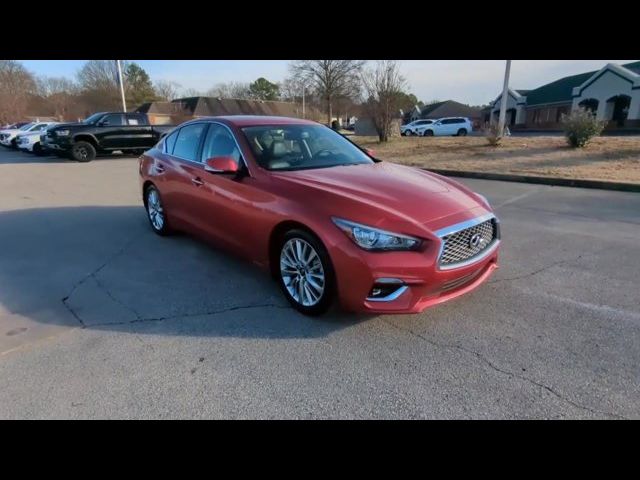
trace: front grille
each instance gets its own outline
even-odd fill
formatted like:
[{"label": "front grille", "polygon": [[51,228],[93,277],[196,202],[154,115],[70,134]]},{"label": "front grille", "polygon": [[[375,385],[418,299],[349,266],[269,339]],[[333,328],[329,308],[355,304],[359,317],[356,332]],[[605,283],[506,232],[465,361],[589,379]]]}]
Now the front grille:
[{"label": "front grille", "polygon": [[443,245],[439,263],[441,267],[452,267],[477,257],[497,240],[499,236],[497,221],[495,218],[491,218],[475,225],[442,236]]}]

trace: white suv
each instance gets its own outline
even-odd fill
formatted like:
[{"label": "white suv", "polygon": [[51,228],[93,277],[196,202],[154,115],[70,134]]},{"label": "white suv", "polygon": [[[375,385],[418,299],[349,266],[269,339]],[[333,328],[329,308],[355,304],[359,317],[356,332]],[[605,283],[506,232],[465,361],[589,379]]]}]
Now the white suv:
[{"label": "white suv", "polygon": [[400,132],[402,136],[406,136],[417,135],[417,130],[419,127],[423,127],[431,124],[435,121],[430,119],[429,120],[423,119],[425,120],[416,120],[400,127]]},{"label": "white suv", "polygon": [[468,118],[462,117],[448,117],[439,119],[432,124],[417,129],[416,133],[421,136],[464,136],[473,131],[472,124]]},{"label": "white suv", "polygon": [[44,150],[40,142],[41,138],[41,135],[46,134],[46,128],[60,124],[57,122],[48,122],[43,129],[20,133],[16,137],[16,146],[21,150],[31,152],[37,155],[43,154]]},{"label": "white suv", "polygon": [[24,133],[33,132],[39,132],[45,129],[47,125],[52,122],[31,122],[18,129],[6,129],[0,131],[0,144],[9,147],[17,148],[17,143],[16,139],[17,135]]}]

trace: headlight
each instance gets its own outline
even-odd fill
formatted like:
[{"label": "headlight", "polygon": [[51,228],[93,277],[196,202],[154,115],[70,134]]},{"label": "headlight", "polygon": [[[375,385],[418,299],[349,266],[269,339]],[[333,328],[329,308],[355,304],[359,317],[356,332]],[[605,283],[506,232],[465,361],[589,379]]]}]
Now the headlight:
[{"label": "headlight", "polygon": [[416,250],[420,247],[421,243],[420,239],[400,234],[390,232],[338,218],[332,217],[332,221],[355,243],[360,247],[366,250],[373,251],[381,250],[385,251],[394,250]]},{"label": "headlight", "polygon": [[55,132],[57,136],[69,136],[70,132],[69,130],[57,130]]}]

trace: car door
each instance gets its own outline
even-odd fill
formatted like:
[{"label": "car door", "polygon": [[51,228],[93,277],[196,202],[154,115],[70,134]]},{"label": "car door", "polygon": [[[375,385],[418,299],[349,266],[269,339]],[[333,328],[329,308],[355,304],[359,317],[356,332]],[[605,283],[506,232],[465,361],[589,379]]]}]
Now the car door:
[{"label": "car door", "polygon": [[125,113],[126,147],[146,149],[151,148],[156,142],[156,141],[153,135],[152,128],[148,123],[146,116],[144,114],[136,113]]},{"label": "car door", "polygon": [[199,160],[199,154],[207,123],[203,122],[195,122],[184,126],[165,139],[163,153],[158,157],[162,160],[157,162],[156,170],[160,170],[159,174],[160,180],[159,188],[168,213],[169,221],[174,218],[187,229],[196,233],[200,233],[200,221],[195,213],[199,193],[198,189],[203,183],[201,179],[204,172],[204,166]]},{"label": "car door", "polygon": [[96,136],[101,147],[107,149],[117,150],[123,146],[124,137],[127,135],[124,126],[124,119],[122,114],[109,114],[102,118],[100,122],[98,122]]},{"label": "car door", "polygon": [[450,136],[448,135],[453,135],[455,132],[455,119],[446,119],[441,123],[443,124],[441,132],[441,135]]},{"label": "car door", "polygon": [[206,232],[209,237],[242,255],[248,257],[255,256],[254,245],[246,240],[253,237],[251,230],[256,223],[251,219],[255,216],[255,202],[259,196],[255,190],[253,179],[247,175],[246,165],[237,142],[231,130],[225,125],[213,121],[209,126],[200,155],[202,165],[208,159],[224,156],[231,157],[245,174],[228,174],[205,171],[201,177],[202,185],[197,186],[198,192],[194,213],[198,219],[198,228]]}]

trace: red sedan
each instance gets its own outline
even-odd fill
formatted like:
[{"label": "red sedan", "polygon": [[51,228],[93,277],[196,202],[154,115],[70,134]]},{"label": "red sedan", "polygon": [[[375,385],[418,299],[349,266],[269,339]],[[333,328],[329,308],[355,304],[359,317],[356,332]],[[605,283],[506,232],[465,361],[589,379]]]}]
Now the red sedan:
[{"label": "red sedan", "polygon": [[181,125],[140,158],[139,171],[144,202],[152,229],[162,236],[175,229],[192,233],[271,270],[290,303],[303,314],[323,314],[336,299],[345,310],[385,313],[413,313],[463,294],[482,284],[497,267],[500,234],[499,223],[486,199],[451,179],[411,167],[381,161],[326,126],[300,119],[258,116],[233,116],[197,119]]}]

